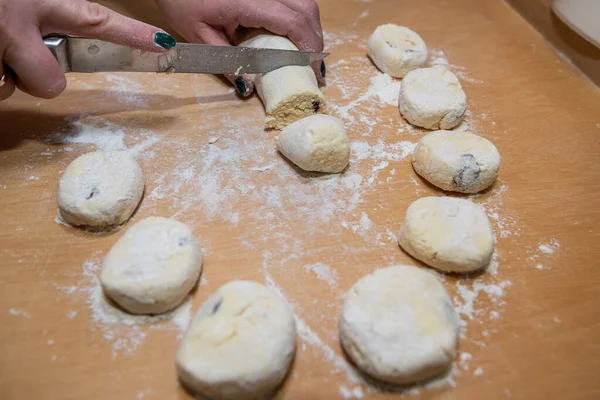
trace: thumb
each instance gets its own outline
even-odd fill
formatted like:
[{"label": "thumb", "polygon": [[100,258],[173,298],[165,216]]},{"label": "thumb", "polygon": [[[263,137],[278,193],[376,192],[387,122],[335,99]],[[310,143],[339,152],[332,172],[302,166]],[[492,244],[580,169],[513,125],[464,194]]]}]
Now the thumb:
[{"label": "thumb", "polygon": [[175,38],[156,27],[125,16],[96,3],[78,0],[71,0],[64,2],[57,2],[40,16],[44,29],[43,36],[51,33],[58,34],[64,34],[102,40],[131,47],[136,49],[154,52],[162,52],[175,46],[176,42]]},{"label": "thumb", "polygon": [[[204,24],[200,24],[186,36],[185,34],[184,37],[191,42],[223,46],[232,46],[224,33],[219,31],[208,25]],[[229,81],[230,81],[240,96],[247,97],[254,91],[254,77],[251,75],[243,75],[225,74],[224,77]]]}]

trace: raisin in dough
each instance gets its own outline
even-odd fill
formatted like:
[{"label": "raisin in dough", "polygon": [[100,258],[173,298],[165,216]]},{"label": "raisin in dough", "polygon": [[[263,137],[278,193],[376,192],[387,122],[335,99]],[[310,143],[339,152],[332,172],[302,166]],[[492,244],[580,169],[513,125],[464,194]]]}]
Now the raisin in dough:
[{"label": "raisin in dough", "polygon": [[178,221],[160,217],[149,217],[131,226],[106,255],[100,276],[100,282],[106,295],[126,311],[135,314],[156,314],[165,312],[179,305],[197,283],[202,269],[203,254],[198,240],[188,226]]},{"label": "raisin in dough", "polygon": [[[326,113],[326,106],[324,98],[318,87],[317,81],[311,66],[286,66],[257,77],[255,83],[256,89],[265,107],[266,113],[265,128],[270,129],[281,129],[293,122],[302,118],[318,113]],[[240,43],[238,46],[258,48],[268,48],[288,50],[299,50],[288,38],[269,34],[260,34]]]},{"label": "raisin in dough", "polygon": [[278,150],[291,161],[303,170],[330,173],[337,173],[342,171],[348,164],[350,152],[350,147],[344,126],[340,120],[334,117],[326,115],[314,115],[294,122],[283,129],[277,139]]},{"label": "raisin in dough", "polygon": [[500,164],[500,154],[494,145],[486,139],[468,132],[457,132],[441,130],[427,134],[419,141],[412,155],[412,165],[417,173],[432,184],[444,190],[466,193],[476,193],[490,186],[497,177]]},{"label": "raisin in dough", "polygon": [[399,109],[402,116],[409,122],[414,125],[428,129],[450,129],[458,125],[462,122],[466,108],[466,95],[457,77],[443,66],[433,66],[435,67],[417,69],[410,72],[403,79],[399,94]]},{"label": "raisin in dough", "polygon": [[393,24],[387,24],[378,26],[369,39],[367,47],[367,53],[375,65],[383,72],[397,78],[402,78],[410,71],[424,66],[428,56],[427,46],[421,37],[414,31],[406,27]]},{"label": "raisin in dough", "polygon": [[272,394],[285,378],[294,357],[296,342],[296,331],[293,313],[288,303],[277,294],[263,285],[248,281],[232,281],[222,286],[204,302],[194,317],[181,343],[176,356],[176,363],[178,374],[184,385],[197,394],[203,395],[213,400],[238,400],[255,399]]},{"label": "raisin in dough", "polygon": [[431,271],[412,266],[400,265],[380,269],[358,280],[346,294],[339,323],[341,345],[354,363],[365,373],[377,379],[394,384],[406,384],[433,378],[449,369],[456,355],[459,330],[459,320],[446,290]]},{"label": "raisin in dough", "polygon": [[110,151],[108,152],[94,152],[85,154],[72,161],[68,166],[59,181],[57,199],[60,219],[72,225],[79,226],[103,227],[120,224],[128,220],[138,205],[142,196],[144,188],[144,179],[141,169],[136,161],[130,154],[120,151]]},{"label": "raisin in dough", "polygon": [[495,245],[493,230],[483,207],[464,199],[447,197],[424,197],[413,202],[407,210],[399,234],[399,244],[410,255],[428,265],[447,272],[467,272],[476,270],[488,265],[492,257]]}]

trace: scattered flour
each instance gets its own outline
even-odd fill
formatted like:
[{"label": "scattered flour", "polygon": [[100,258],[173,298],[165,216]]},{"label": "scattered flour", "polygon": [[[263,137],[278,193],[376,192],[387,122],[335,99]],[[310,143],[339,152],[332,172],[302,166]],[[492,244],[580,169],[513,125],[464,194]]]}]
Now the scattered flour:
[{"label": "scattered flour", "polygon": [[356,26],[359,21],[369,16],[369,11],[367,10],[365,10],[354,20],[352,25],[353,27]]},{"label": "scattered flour", "polygon": [[[83,298],[89,307],[93,324],[91,328],[92,332],[98,331],[105,340],[112,343],[112,358],[122,355],[131,356],[143,343],[147,335],[146,327],[152,330],[178,331],[180,337],[187,327],[191,317],[191,308],[192,300],[190,296],[177,308],[169,312],[155,316],[137,315],[128,314],[117,307],[104,295],[98,276],[101,266],[100,252],[96,252],[91,259],[84,262],[82,272],[82,278],[73,286],[65,287],[54,284],[56,288],[67,295],[75,296],[75,300]],[[67,314],[68,318],[74,317],[78,312],[71,311]]]},{"label": "scattered flour", "polygon": [[[554,238],[546,242],[540,242],[538,246],[534,249],[529,248],[528,252],[530,255],[528,258],[533,264],[537,270],[548,270],[553,269],[547,264],[550,262],[550,258],[559,250],[560,244],[558,240]],[[540,262],[541,258],[545,260],[545,263]]]},{"label": "scattered flour", "polygon": [[330,266],[323,263],[316,263],[312,264],[307,264],[303,267],[308,271],[310,271],[316,274],[317,278],[326,282],[331,286],[336,286],[338,279],[338,275],[337,271],[331,268]]},{"label": "scattered flour", "polygon": [[9,314],[13,316],[17,316],[26,318],[30,318],[31,316],[29,313],[23,310],[12,308],[10,308],[8,312],[9,312]]},{"label": "scattered flour", "polygon": [[540,244],[538,248],[542,253],[549,255],[553,254],[557,251],[560,246],[559,242],[555,239],[553,239],[549,242],[544,244],[544,243]]},{"label": "scattered flour", "polygon": [[504,293],[504,289],[511,285],[510,281],[505,280],[495,283],[487,283],[488,279],[486,277],[473,280],[472,283],[468,281],[463,282],[459,281],[456,282],[457,295],[453,299],[455,307],[460,316],[473,320],[489,312],[487,309],[479,307],[477,304],[480,293],[486,293],[490,303],[494,306],[500,306],[506,304],[503,300]]},{"label": "scattered flour", "polygon": [[467,371],[469,370],[469,365],[472,359],[472,355],[469,353],[465,352],[461,352],[459,355],[459,360],[458,362],[462,370]]},{"label": "scattered flour", "polygon": [[[143,139],[130,147],[125,146],[124,140],[126,135],[125,128],[98,117],[88,116],[83,116],[76,118],[66,118],[70,123],[71,127],[68,131],[55,133],[46,137],[45,142],[49,144],[83,144],[94,145],[96,151],[129,151],[133,156],[138,156],[143,152],[155,144],[159,142],[161,138],[146,130],[141,130],[139,136],[127,135],[135,139]],[[54,152],[49,150],[44,154],[51,154]],[[56,150],[58,153],[61,149]]]}]

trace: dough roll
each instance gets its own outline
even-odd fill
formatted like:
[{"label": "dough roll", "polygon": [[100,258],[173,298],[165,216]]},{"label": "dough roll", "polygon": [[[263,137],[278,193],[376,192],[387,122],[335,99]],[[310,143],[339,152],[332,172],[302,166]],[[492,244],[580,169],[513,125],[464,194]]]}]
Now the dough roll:
[{"label": "dough roll", "polygon": [[[282,129],[286,126],[300,119],[319,113],[327,113],[327,108],[323,95],[319,89],[317,81],[312,68],[308,66],[288,66],[257,76],[255,83],[256,89],[265,107],[266,112],[265,129]],[[288,50],[299,50],[288,38],[256,31],[254,36],[239,43],[239,47],[268,48]]]}]

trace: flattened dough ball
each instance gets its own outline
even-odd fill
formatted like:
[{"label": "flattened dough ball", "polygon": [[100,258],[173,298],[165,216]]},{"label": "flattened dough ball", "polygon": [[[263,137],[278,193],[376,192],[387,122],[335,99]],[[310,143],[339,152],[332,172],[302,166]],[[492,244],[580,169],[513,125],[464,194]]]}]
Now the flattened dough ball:
[{"label": "flattened dough ball", "polygon": [[471,133],[440,130],[428,134],[419,141],[412,155],[412,165],[417,173],[432,184],[444,190],[466,193],[476,193],[488,187],[496,180],[500,164],[500,155],[497,149],[489,140]]},{"label": "flattened dough ball", "polygon": [[459,329],[458,318],[454,310],[448,293],[432,272],[413,266],[399,265],[380,269],[358,280],[346,294],[339,323],[340,337],[343,348],[357,366],[364,372],[377,379],[394,384],[405,384],[425,380],[437,376],[449,368],[456,354]]},{"label": "flattened dough ball", "polygon": [[295,353],[296,339],[296,329],[292,310],[288,303],[277,294],[263,285],[248,281],[231,281],[220,288],[204,302],[194,317],[177,351],[176,362],[179,378],[190,390],[214,400],[237,400],[256,399],[270,394],[281,384],[289,369]]},{"label": "flattened dough ball", "polygon": [[165,312],[179,305],[197,283],[202,269],[203,254],[198,240],[188,226],[178,221],[160,217],[148,217],[131,226],[106,255],[103,264],[100,281],[106,295],[125,310],[133,314],[156,314]]},{"label": "flattened dough ball", "polygon": [[383,72],[397,78],[402,78],[410,71],[424,66],[428,56],[427,46],[421,37],[414,31],[406,27],[393,24],[385,24],[377,27],[369,39],[367,47],[367,53],[375,65]]},{"label": "flattened dough ball", "polygon": [[413,125],[429,129],[450,129],[458,125],[462,122],[466,108],[466,95],[457,77],[443,66],[433,66],[435,67],[417,69],[410,72],[403,78],[399,96],[399,109],[402,116]]},{"label": "flattened dough ball", "polygon": [[57,199],[60,219],[72,225],[80,226],[103,227],[120,224],[128,220],[135,210],[143,194],[144,186],[144,179],[143,174],[135,158],[126,152],[120,151],[111,151],[107,152],[91,152],[78,157],[69,164],[59,181]]},{"label": "flattened dough ball", "polygon": [[282,154],[299,167],[306,171],[313,171],[331,173],[341,172],[348,164],[350,152],[350,147],[345,128],[340,120],[334,117],[326,115],[314,115],[294,122],[283,129],[277,139],[277,147]]},{"label": "flattened dough ball", "polygon": [[491,225],[483,207],[464,199],[447,197],[424,197],[413,202],[408,208],[399,233],[399,244],[410,255],[428,265],[447,272],[467,272],[476,270],[488,265],[492,257],[495,245],[495,239]]},{"label": "flattened dough ball", "polygon": [[[326,105],[325,100],[320,90],[312,68],[307,66],[287,66],[257,77],[255,83],[257,91],[264,104],[266,112],[265,127],[269,129],[281,129],[295,121],[308,116],[319,113],[326,113]],[[240,43],[238,46],[260,48],[268,48],[288,50],[299,50],[288,38],[267,34],[261,34]]]}]

